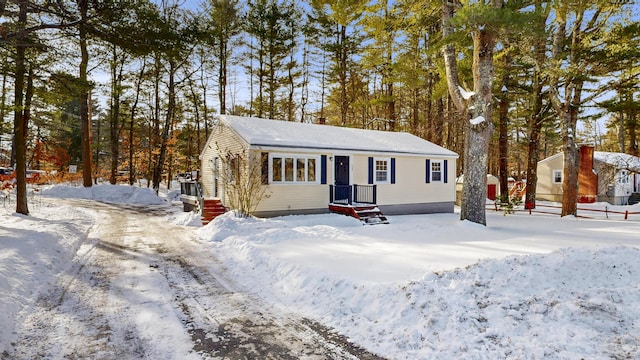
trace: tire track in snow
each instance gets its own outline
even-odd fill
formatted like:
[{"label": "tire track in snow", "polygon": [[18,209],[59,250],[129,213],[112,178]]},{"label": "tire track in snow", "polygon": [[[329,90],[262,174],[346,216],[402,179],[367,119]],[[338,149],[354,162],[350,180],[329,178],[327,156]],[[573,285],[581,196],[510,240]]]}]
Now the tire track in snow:
[{"label": "tire track in snow", "polygon": [[344,337],[318,323],[292,315],[275,304],[268,304],[247,294],[234,290],[233,280],[226,278],[224,267],[207,245],[194,239],[190,230],[164,222],[163,208],[108,205],[87,201],[69,201],[75,205],[96,208],[102,216],[79,251],[69,271],[61,275],[53,292],[38,302],[38,307],[25,318],[15,348],[15,357],[21,359],[82,359],[86,358],[103,359],[245,359],[249,358],[272,359],[381,359],[351,343]]},{"label": "tire track in snow", "polygon": [[[183,346],[184,351],[168,349],[170,344],[158,344],[156,332],[162,334],[163,321],[145,319],[144,316],[157,315],[160,319],[164,316],[160,311],[165,300],[160,296],[146,298],[144,285],[157,284],[164,278],[157,271],[144,265],[149,261],[147,254],[140,253],[127,244],[133,241],[130,236],[138,237],[135,212],[102,204],[78,200],[74,206],[87,206],[100,209],[101,220],[90,232],[85,243],[78,252],[69,271],[60,275],[52,293],[38,301],[37,306],[31,314],[26,315],[15,348],[15,358],[24,359],[84,359],[88,358],[101,359],[179,359],[190,350],[190,346]],[[188,341],[188,335],[184,332],[183,339]],[[175,323],[182,326],[174,314]],[[179,338],[179,333],[170,335]]]}]

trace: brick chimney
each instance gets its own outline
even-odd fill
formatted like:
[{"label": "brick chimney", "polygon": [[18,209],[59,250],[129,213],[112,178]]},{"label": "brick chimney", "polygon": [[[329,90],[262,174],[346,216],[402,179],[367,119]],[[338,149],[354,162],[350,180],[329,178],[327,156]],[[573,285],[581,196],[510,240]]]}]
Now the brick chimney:
[{"label": "brick chimney", "polygon": [[597,175],[594,171],[594,145],[580,145],[580,163],[578,173],[578,203],[593,203],[597,201],[598,189],[598,180]]}]

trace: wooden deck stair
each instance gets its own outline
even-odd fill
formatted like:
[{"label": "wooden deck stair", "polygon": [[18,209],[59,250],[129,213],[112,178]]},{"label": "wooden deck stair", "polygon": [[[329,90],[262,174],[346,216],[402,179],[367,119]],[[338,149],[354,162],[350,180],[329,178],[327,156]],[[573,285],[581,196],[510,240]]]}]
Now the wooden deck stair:
[{"label": "wooden deck stair", "polygon": [[523,181],[517,181],[509,191],[509,198],[512,199],[516,199],[520,200],[525,195],[526,191],[526,183]]},{"label": "wooden deck stair", "polygon": [[216,217],[225,213],[226,211],[225,207],[219,199],[203,199],[203,206],[201,218],[202,225],[206,225],[210,222]]},{"label": "wooden deck stair", "polygon": [[632,194],[627,201],[628,205],[634,205],[638,203],[640,203],[640,193],[632,193]]},{"label": "wooden deck stair", "polygon": [[363,222],[363,224],[373,225],[378,224],[387,224],[390,222],[388,220],[376,205],[350,205],[334,204],[330,204],[329,208],[331,212],[338,213],[353,217]]}]

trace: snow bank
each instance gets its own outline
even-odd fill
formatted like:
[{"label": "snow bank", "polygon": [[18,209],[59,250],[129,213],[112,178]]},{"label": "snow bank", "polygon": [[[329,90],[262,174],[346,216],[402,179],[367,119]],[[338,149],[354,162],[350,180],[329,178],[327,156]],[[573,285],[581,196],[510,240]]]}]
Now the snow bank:
[{"label": "snow bank", "polygon": [[[284,217],[268,219],[238,218],[229,212],[194,232],[209,244],[216,257],[225,261],[232,277],[247,290],[300,314],[331,326],[357,343],[389,359],[516,358],[538,359],[547,358],[578,359],[640,358],[640,261],[640,222],[619,220],[615,218],[585,219],[519,213],[506,216],[499,212],[487,212],[488,227],[460,221],[457,214],[391,216],[389,225],[364,226],[353,218],[332,214]],[[56,198],[75,197],[114,202],[136,202],[141,205],[167,202],[146,190],[120,186],[104,185],[91,189],[56,186],[45,191],[49,198],[41,205],[31,207],[32,216],[20,216],[0,207],[0,354],[10,346],[17,311],[29,308],[38,297],[48,291],[57,274],[64,271],[95,221],[95,214],[56,204]],[[173,222],[189,223],[198,221],[194,214],[178,212],[177,208],[166,217]]]},{"label": "snow bank", "polygon": [[[228,267],[248,290],[335,328],[368,349],[393,359],[510,358],[611,358],[640,354],[640,331],[637,327],[640,315],[637,299],[640,295],[640,265],[637,261],[640,251],[634,246],[609,246],[621,240],[637,245],[637,224],[613,232],[609,224],[544,217],[489,215],[498,229],[487,228],[466,222],[447,223],[447,215],[392,217],[392,225],[363,227],[341,217],[329,215],[267,219],[239,219],[227,214],[198,231],[200,238],[209,241],[228,263]],[[378,275],[368,278],[359,272],[383,273],[386,259],[394,256],[393,248],[402,248],[410,264],[416,250],[411,244],[419,237],[443,237],[439,244],[423,240],[423,246],[438,253],[438,247],[449,241],[449,252],[467,262],[466,266],[424,272],[422,277],[411,280],[414,271],[405,272],[405,281],[375,281]],[[544,238],[546,234],[562,233],[572,230],[582,237],[581,227],[594,237],[574,244],[576,248],[557,249],[573,239]],[[472,262],[456,243],[465,242],[481,259],[488,253],[497,257]],[[510,221],[520,234],[531,234],[516,241],[511,237]],[[385,238],[388,246],[381,245],[373,233]],[[531,222],[531,227],[525,227],[523,221]],[[401,264],[389,271],[399,271]]]},{"label": "snow bank", "polygon": [[8,213],[5,206],[4,213],[0,212],[0,259],[0,337],[0,355],[11,343],[15,326],[15,318],[19,311],[30,308],[39,295],[46,292],[55,283],[56,275],[67,269],[71,260],[80,246],[93,222],[93,214],[62,206],[32,206],[32,216],[26,216]]},{"label": "snow bank", "polygon": [[150,188],[142,188],[124,185],[99,184],[91,187],[76,187],[64,185],[58,185],[51,187],[44,188],[41,192],[43,196],[61,198],[69,198],[90,199],[110,203],[124,203],[138,205],[157,205],[166,203],[167,200],[160,197]]},{"label": "snow bank", "polygon": [[[66,270],[86,236],[90,228],[95,222],[96,213],[51,202],[42,202],[29,198],[31,216],[24,216],[13,212],[15,203],[7,203],[0,210],[0,322],[0,356],[11,344],[17,313],[31,307],[39,296],[47,293],[56,281],[56,276]],[[91,199],[104,202],[144,205],[166,204],[165,200],[157,195],[150,189],[113,185],[96,185],[90,188],[57,185],[44,188],[40,193],[47,197],[56,198],[70,198]]]}]

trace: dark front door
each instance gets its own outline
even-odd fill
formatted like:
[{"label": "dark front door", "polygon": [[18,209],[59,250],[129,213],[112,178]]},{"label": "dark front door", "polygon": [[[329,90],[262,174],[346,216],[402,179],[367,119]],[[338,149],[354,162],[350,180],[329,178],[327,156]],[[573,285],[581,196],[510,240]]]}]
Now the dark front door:
[{"label": "dark front door", "polygon": [[349,185],[350,181],[349,180],[349,156],[335,156],[335,185]]},{"label": "dark front door", "polygon": [[335,202],[349,202],[351,190],[350,186],[349,171],[349,156],[335,156],[334,160]]}]

